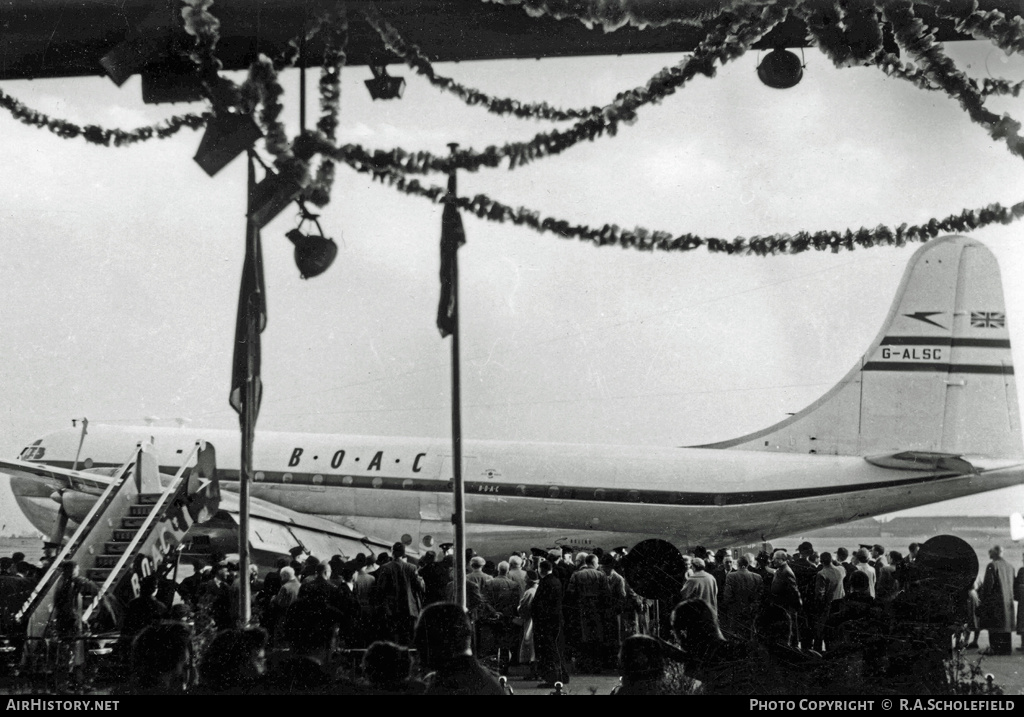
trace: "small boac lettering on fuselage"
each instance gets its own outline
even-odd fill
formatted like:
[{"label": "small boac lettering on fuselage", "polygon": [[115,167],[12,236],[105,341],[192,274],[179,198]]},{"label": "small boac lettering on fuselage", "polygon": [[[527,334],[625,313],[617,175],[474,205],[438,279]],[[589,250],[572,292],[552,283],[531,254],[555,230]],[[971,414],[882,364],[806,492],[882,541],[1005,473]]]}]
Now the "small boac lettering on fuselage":
[{"label": "small boac lettering on fuselage", "polygon": [[[367,471],[373,470],[380,471],[384,460],[384,450],[376,450],[363,469]],[[291,468],[298,467],[303,459],[303,455],[308,451],[303,447],[294,447],[287,464]],[[343,464],[347,455],[345,449],[338,449],[331,456],[330,465],[332,469],[339,469]],[[423,470],[422,461],[428,455],[424,452],[419,452],[412,460],[412,473],[419,473]],[[351,463],[361,463],[361,456],[351,457]],[[402,457],[394,458],[394,464],[402,464]],[[319,460],[319,455],[315,455],[311,457],[313,461]]]}]

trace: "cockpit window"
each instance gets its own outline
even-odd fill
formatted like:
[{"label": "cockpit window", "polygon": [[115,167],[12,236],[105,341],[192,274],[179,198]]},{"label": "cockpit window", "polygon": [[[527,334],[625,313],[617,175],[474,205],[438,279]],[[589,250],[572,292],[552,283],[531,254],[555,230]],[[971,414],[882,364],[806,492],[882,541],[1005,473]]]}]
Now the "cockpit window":
[{"label": "cockpit window", "polygon": [[41,445],[42,439],[34,441],[30,446],[25,447],[21,453],[20,458],[23,460],[42,460],[45,454],[45,448]]}]

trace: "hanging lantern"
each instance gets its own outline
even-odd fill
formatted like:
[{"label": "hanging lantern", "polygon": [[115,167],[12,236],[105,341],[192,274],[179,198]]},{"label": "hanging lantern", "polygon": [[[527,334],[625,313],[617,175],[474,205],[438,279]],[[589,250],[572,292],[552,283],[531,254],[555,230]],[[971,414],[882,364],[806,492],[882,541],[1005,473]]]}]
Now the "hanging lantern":
[{"label": "hanging lantern", "polygon": [[[328,269],[336,257],[338,250],[336,243],[331,239],[324,236],[316,215],[307,211],[304,205],[300,205],[302,218],[298,227],[288,232],[286,236],[294,245],[294,260],[300,272],[301,278],[306,279],[320,275]],[[317,233],[303,233],[302,228],[307,221],[315,225]]]},{"label": "hanging lantern", "polygon": [[373,100],[382,99],[380,100],[401,99],[405,84],[404,78],[391,76],[387,73],[386,65],[379,65],[371,64],[370,68],[374,78],[364,81]]},{"label": "hanging lantern", "polygon": [[757,67],[757,74],[764,85],[778,89],[788,89],[799,83],[802,78],[803,70],[803,65],[800,58],[793,53],[783,48],[776,48],[767,54]]}]

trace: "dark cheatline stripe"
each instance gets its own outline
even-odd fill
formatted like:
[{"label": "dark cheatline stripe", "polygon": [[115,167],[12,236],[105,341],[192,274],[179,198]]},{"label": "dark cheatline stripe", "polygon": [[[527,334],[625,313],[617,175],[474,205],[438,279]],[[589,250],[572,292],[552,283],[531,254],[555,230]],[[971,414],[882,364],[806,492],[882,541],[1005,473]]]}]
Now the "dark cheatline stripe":
[{"label": "dark cheatline stripe", "polygon": [[[465,488],[466,495],[499,495],[505,497],[575,501],[676,506],[721,506],[782,501],[912,485],[931,482],[962,475],[958,473],[947,472],[939,475],[928,475],[851,485],[833,485],[763,491],[715,492],[692,492],[642,489],[602,488],[575,485],[521,484],[486,481],[467,481]],[[451,492],[452,483],[438,480],[401,478],[380,476],[360,476],[322,475],[323,483],[312,483],[312,474],[291,473],[288,482],[283,480],[284,473],[264,473],[264,478],[254,485],[270,484],[317,485],[411,492]],[[224,480],[237,481],[238,471],[222,471]]]},{"label": "dark cheatline stripe", "polygon": [[1006,339],[964,338],[936,337],[925,337],[893,336],[883,338],[881,345],[920,346],[938,346],[936,345],[959,347],[997,348],[1010,348],[1010,341]]},{"label": "dark cheatline stripe", "polygon": [[[505,497],[688,507],[703,506],[731,506],[810,498],[920,484],[961,476],[961,473],[948,472],[936,475],[928,475],[849,485],[833,485],[761,491],[715,492],[691,492],[643,489],[599,488],[588,486],[501,483],[490,481],[468,481],[465,487],[466,495],[499,495]],[[410,493],[447,493],[452,491],[452,482],[430,479],[381,476],[261,471],[262,479],[253,482],[253,486],[268,485],[284,485],[371,489]],[[217,472],[223,481],[230,483],[239,482],[239,471],[222,469]],[[48,466],[71,467],[71,461],[47,461]],[[172,474],[179,469],[175,466],[160,466],[160,472]],[[321,480],[313,481],[315,475]]]},{"label": "dark cheatline stripe", "polygon": [[968,364],[918,363],[891,361],[872,361],[863,365],[862,370],[867,371],[893,371],[959,373],[988,374],[1013,375],[1014,371],[1013,366],[980,365]]}]

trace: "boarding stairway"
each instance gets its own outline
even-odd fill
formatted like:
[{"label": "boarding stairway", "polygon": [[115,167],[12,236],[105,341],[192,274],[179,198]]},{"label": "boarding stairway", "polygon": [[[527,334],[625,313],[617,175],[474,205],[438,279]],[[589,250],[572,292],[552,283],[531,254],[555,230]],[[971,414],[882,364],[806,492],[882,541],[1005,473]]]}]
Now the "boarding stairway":
[{"label": "boarding stairway", "polygon": [[[199,441],[174,476],[165,475],[163,484],[153,446],[140,443],[131,459],[115,472],[109,484],[57,556],[15,617],[25,626],[27,643],[55,638],[55,630],[51,629],[55,595],[61,580],[61,564],[68,559],[78,563],[81,575],[96,585],[96,594],[88,596],[83,604],[82,627],[88,633],[92,619],[100,616],[100,608],[111,596],[119,594],[137,595],[139,580],[176,553],[190,527],[196,522],[203,522],[211,513],[208,503],[219,498],[213,446]],[[125,580],[131,580],[130,591],[119,590]]]}]

